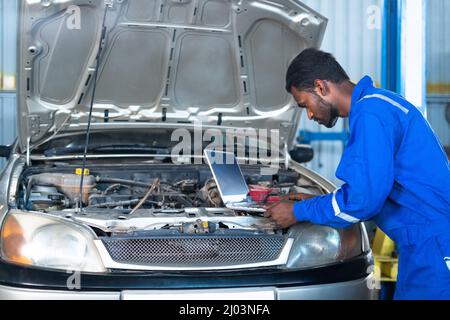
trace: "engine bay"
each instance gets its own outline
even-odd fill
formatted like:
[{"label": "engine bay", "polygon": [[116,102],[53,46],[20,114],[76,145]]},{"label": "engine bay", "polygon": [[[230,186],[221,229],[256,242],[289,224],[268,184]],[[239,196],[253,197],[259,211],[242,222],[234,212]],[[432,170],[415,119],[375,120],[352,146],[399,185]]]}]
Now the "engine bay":
[{"label": "engine bay", "polygon": [[[97,167],[90,170],[84,178],[82,198],[84,209],[112,209],[119,210],[125,213],[130,213],[146,195],[153,184],[157,182],[156,188],[145,200],[141,205],[141,209],[178,210],[203,207],[210,208],[224,207],[217,186],[207,166],[199,165],[179,166],[158,164],[150,167],[138,167],[121,168],[109,167]],[[19,209],[47,212],[76,209],[80,194],[80,175],[76,173],[77,169],[68,167],[63,170],[50,169],[45,172],[35,168],[30,168],[23,173],[17,196]],[[258,168],[243,167],[243,172],[250,190],[254,201],[263,201],[263,194],[271,195],[265,200],[271,202],[278,200],[277,196],[300,191],[306,187],[310,188],[315,186],[298,186],[299,174],[293,171],[281,171],[275,176],[261,176]]]},{"label": "engine bay", "polygon": [[[158,163],[146,165],[93,165],[85,173],[82,193],[80,193],[80,169],[75,165],[32,166],[24,170],[20,176],[16,196],[17,209],[38,212],[79,220],[93,227],[101,234],[127,233],[151,230],[155,232],[167,231],[192,234],[214,233],[232,229],[274,233],[277,228],[261,215],[227,209],[223,203],[209,167],[205,165],[179,165]],[[276,175],[262,176],[259,166],[242,166],[242,172],[249,187],[252,200],[269,205],[280,200],[283,195],[297,193],[322,194],[323,190],[304,179],[295,171],[281,169]],[[79,209],[79,200],[81,194],[84,210]]]}]

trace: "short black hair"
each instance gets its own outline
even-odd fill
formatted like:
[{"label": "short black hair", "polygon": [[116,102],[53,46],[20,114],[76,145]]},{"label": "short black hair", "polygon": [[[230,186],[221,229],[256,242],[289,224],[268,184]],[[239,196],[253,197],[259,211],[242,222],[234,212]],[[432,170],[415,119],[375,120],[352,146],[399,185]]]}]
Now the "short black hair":
[{"label": "short black hair", "polygon": [[335,83],[342,83],[343,81],[350,80],[350,78],[342,67],[336,60],[332,54],[313,48],[303,50],[291,63],[286,74],[286,89],[290,94],[293,87],[303,91],[309,91],[313,90],[315,86],[314,84],[315,80],[326,80]]}]

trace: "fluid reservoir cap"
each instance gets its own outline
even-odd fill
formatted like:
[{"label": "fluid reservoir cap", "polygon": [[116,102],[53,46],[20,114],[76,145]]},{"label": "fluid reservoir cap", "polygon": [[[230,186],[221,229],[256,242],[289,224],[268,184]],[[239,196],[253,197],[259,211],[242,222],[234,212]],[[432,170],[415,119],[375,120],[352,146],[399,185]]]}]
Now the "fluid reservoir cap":
[{"label": "fluid reservoir cap", "polygon": [[[78,175],[82,175],[82,168],[77,168],[75,172],[77,176]],[[84,171],[84,175],[86,176],[90,175],[90,171],[89,169],[85,169]]]}]

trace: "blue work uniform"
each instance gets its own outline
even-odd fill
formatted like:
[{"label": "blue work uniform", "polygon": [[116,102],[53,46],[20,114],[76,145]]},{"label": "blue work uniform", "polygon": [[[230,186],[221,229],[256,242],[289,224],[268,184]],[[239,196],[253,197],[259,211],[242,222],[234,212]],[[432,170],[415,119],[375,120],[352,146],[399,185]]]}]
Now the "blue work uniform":
[{"label": "blue work uniform", "polygon": [[321,196],[294,204],[294,215],[298,221],[309,221],[315,224],[344,228],[356,223],[373,219],[382,230],[396,242],[400,254],[397,286],[395,299],[450,299],[450,164],[441,144],[427,121],[418,109],[400,96],[386,90],[375,88],[370,77],[365,76],[358,84],[353,91],[349,119],[350,137],[335,175],[345,183],[332,194]]}]

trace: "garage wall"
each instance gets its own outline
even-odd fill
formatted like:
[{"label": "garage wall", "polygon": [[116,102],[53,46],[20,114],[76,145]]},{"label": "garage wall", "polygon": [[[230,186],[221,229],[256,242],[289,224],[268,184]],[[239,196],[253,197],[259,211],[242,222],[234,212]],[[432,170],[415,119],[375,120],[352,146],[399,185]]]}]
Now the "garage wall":
[{"label": "garage wall", "polygon": [[381,58],[380,54],[381,48],[381,19],[378,24],[373,21],[377,13],[380,20],[383,0],[303,0],[304,3],[328,18],[329,21],[321,49],[330,52],[332,52],[348,73],[350,77],[353,81],[357,81],[365,74],[371,75],[377,83],[380,83],[381,76],[380,74]]},{"label": "garage wall", "polygon": [[0,43],[1,47],[0,54],[0,91],[9,90],[15,90],[15,75],[16,61],[15,48],[14,44],[16,43],[16,24],[17,20],[16,15],[16,6],[17,0],[0,0]]},{"label": "garage wall", "polygon": [[[0,145],[8,145],[12,143],[15,139],[17,135],[16,124],[16,100],[15,93],[0,93]],[[0,158],[0,170],[4,167],[5,160]]]},{"label": "garage wall", "polygon": [[428,102],[427,104],[429,121],[444,146],[450,146],[450,125],[445,116],[446,108],[450,108],[450,20],[449,16],[450,10],[450,1],[446,0],[427,0],[428,10],[428,31],[427,35],[428,73],[428,82],[427,86],[428,92]]},{"label": "garage wall", "polygon": [[[17,135],[16,126],[16,102],[14,90],[15,90],[15,80],[16,58],[15,46],[16,40],[16,10],[17,0],[0,0],[0,88],[0,144],[4,145],[12,143]],[[5,160],[0,158],[0,169],[4,167]]]},{"label": "garage wall", "polygon": [[450,16],[450,1],[446,0],[427,0],[428,12],[428,31],[427,36],[428,72],[428,93],[434,95],[441,95],[443,94],[450,95]]}]

